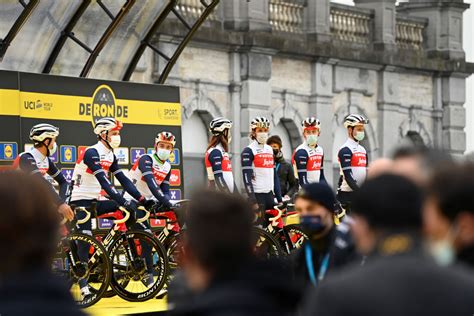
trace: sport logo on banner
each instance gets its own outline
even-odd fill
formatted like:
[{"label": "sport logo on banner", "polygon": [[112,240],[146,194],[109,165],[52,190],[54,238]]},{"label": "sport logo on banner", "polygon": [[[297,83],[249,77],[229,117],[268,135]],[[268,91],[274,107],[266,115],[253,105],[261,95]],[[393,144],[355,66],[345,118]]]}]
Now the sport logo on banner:
[{"label": "sport logo on banner", "polygon": [[177,189],[171,189],[170,192],[170,199],[173,200],[181,200],[182,198],[181,190]]},{"label": "sport logo on banner", "polygon": [[132,164],[134,164],[141,156],[145,154],[145,149],[143,148],[136,148],[132,147],[130,150],[130,159]]},{"label": "sport logo on banner", "polygon": [[90,116],[93,126],[97,120],[104,117],[114,117],[118,119],[127,118],[129,109],[128,110],[128,106],[123,106],[116,104],[116,100],[115,95],[112,89],[107,85],[100,85],[95,91],[92,98],[92,104],[88,103],[79,103],[79,115]]},{"label": "sport logo on banner", "polygon": [[73,173],[74,169],[72,168],[63,168],[62,167],[61,172],[64,176],[69,183],[73,178]]},{"label": "sport logo on banner", "polygon": [[173,186],[180,186],[181,184],[181,177],[180,170],[178,169],[173,169],[171,170],[170,179],[170,185]]},{"label": "sport logo on banner", "polygon": [[180,163],[179,149],[177,148],[175,148],[172,152],[169,158],[169,161],[171,165],[179,165]]},{"label": "sport logo on banner", "polygon": [[63,164],[71,164],[75,163],[77,158],[76,151],[76,147],[71,145],[61,145],[60,148],[60,162]]},{"label": "sport logo on banner", "polygon": [[16,143],[0,143],[0,160],[7,161],[13,161],[16,157],[18,153],[17,151],[17,147],[18,147]]}]

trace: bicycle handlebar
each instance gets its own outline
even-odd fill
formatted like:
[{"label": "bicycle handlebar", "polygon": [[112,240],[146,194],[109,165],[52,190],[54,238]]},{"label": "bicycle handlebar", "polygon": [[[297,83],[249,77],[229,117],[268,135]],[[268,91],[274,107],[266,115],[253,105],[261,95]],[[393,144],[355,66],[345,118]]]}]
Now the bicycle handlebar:
[{"label": "bicycle handlebar", "polygon": [[276,221],[277,221],[282,217],[283,213],[284,212],[277,207],[279,206],[275,206],[274,209],[278,211],[278,215],[274,217],[270,218],[269,217],[269,221],[273,224],[271,225],[275,225],[277,224]]},{"label": "bicycle handlebar", "polygon": [[116,224],[122,224],[126,222],[127,222],[130,217],[130,212],[126,209],[120,205],[119,210],[125,214],[124,218],[119,220],[113,220],[113,223]]},{"label": "bicycle handlebar", "polygon": [[83,224],[87,222],[90,218],[91,216],[91,212],[89,212],[86,208],[82,207],[79,207],[75,208],[75,213],[78,210],[83,212],[87,214],[86,215],[85,218],[81,219],[82,220],[77,220],[77,224]]},{"label": "bicycle handlebar", "polygon": [[145,215],[143,217],[136,220],[137,223],[141,223],[147,221],[150,216],[150,212],[144,207],[142,206],[140,206],[137,208],[145,212]]}]

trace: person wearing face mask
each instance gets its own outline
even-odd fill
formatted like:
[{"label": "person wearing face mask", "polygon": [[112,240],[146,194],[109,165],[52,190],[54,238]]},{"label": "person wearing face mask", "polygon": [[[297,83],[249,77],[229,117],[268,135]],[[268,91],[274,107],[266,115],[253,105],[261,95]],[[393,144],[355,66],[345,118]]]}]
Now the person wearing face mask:
[{"label": "person wearing face mask", "polygon": [[335,196],[331,188],[324,182],[317,182],[305,186],[298,192],[295,202],[295,210],[300,214],[300,227],[309,238],[302,247],[293,254],[291,260],[296,283],[299,284],[301,289],[305,289],[307,285],[318,286],[321,281],[329,274],[335,270],[350,263],[361,262],[361,257],[356,253],[354,244],[350,234],[348,223],[345,221],[336,226],[338,204]]},{"label": "person wearing face mask", "polygon": [[[165,207],[169,209],[172,205],[170,201],[170,188],[169,181],[171,173],[171,165],[168,160],[173,149],[176,143],[176,138],[172,133],[164,131],[158,134],[155,139],[154,153],[142,155],[135,163],[129,172],[129,177],[136,186],[139,192],[148,200],[155,200]],[[128,192],[124,195],[127,200],[134,199]]]},{"label": "person wearing face mask", "polygon": [[291,165],[285,158],[281,149],[283,146],[281,138],[277,135],[273,135],[267,140],[267,144],[271,146],[273,149],[274,158],[275,162],[275,166],[280,182],[281,193],[283,197],[283,200],[290,200],[297,191],[298,189],[298,184],[294,174],[293,169]]},{"label": "person wearing face mask", "polygon": [[59,135],[59,128],[49,124],[43,123],[32,127],[29,137],[34,143],[34,147],[28,152],[21,153],[16,159],[13,164],[13,169],[19,169],[28,173],[39,175],[44,178],[47,174],[53,178],[58,183],[59,189],[59,194],[54,192],[60,213],[69,220],[74,219],[74,214],[70,207],[65,202],[66,198],[66,194],[68,187],[68,183],[64,176],[56,166],[49,156],[53,155],[57,150],[57,146],[56,139]]},{"label": "person wearing face mask", "polygon": [[344,120],[344,126],[348,132],[348,139],[341,147],[338,153],[338,157],[340,168],[340,178],[338,188],[337,197],[345,210],[349,212],[351,208],[352,193],[358,190],[360,186],[365,180],[367,175],[368,161],[367,153],[364,147],[359,144],[365,137],[365,125],[370,122],[363,116],[358,114],[349,114]]},{"label": "person wearing face mask", "polygon": [[209,187],[223,192],[234,193],[235,187],[231,163],[228,152],[231,139],[230,129],[232,128],[232,121],[225,118],[220,117],[210,121],[209,131],[211,132],[212,136],[205,155],[205,164],[209,182]]},{"label": "person wearing face mask", "polygon": [[[114,176],[122,185],[125,191],[129,193],[135,200],[146,207],[150,207],[154,202],[146,199],[137,189],[131,181],[122,171],[119,167],[117,159],[112,149],[119,147],[121,141],[120,134],[123,124],[114,118],[108,117],[99,119],[95,122],[94,132],[97,136],[98,140],[97,144],[89,147],[85,150],[79,158],[75,166],[73,174],[74,185],[71,198],[71,203],[79,207],[91,208],[96,203],[96,213],[99,215],[115,211],[121,206],[125,207],[130,213],[130,220],[126,223],[127,227],[135,224],[136,214],[142,212],[138,209],[138,205],[134,200],[127,201],[112,184],[107,173],[112,172]],[[81,294],[84,300],[91,295],[90,289],[85,281],[81,279]],[[91,219],[84,224],[78,225],[81,232],[92,236]],[[88,245],[83,243],[79,243],[78,248],[79,258],[87,258],[88,249]],[[111,200],[98,200],[102,189],[106,192]],[[85,215],[82,211],[78,217]]]},{"label": "person wearing face mask", "polygon": [[367,180],[355,194],[354,192],[351,227],[356,249],[367,257],[363,266],[348,267],[332,275],[314,290],[308,293],[302,315],[362,315],[366,316],[433,315],[470,315],[474,309],[474,273],[461,267],[441,267],[424,252],[422,236],[422,216],[423,192],[415,183],[405,177],[392,174],[386,174]]},{"label": "person wearing face mask", "polygon": [[428,187],[428,195],[423,212],[424,226],[428,241],[429,250],[440,265],[449,265],[457,262],[466,265],[474,270],[474,163],[465,163],[460,165],[446,166],[439,169],[432,178]]},{"label": "person wearing face mask", "polygon": [[319,120],[313,117],[307,117],[302,123],[304,142],[299,146],[298,146],[294,152],[292,161],[294,172],[298,179],[301,187],[302,187],[310,183],[319,182],[326,182],[324,175],[323,165],[324,159],[324,152],[322,147],[318,145],[318,138],[320,134],[320,126],[321,124]]},{"label": "person wearing face mask", "polygon": [[252,141],[243,151],[241,155],[242,172],[244,185],[250,201],[254,206],[254,208],[260,210],[260,220],[264,218],[263,213],[267,210],[273,209],[276,204],[275,199],[280,203],[282,202],[281,190],[277,172],[275,166],[272,147],[266,144],[268,137],[270,123],[268,119],[264,117],[257,117],[251,121],[250,128],[251,130],[250,137]]}]

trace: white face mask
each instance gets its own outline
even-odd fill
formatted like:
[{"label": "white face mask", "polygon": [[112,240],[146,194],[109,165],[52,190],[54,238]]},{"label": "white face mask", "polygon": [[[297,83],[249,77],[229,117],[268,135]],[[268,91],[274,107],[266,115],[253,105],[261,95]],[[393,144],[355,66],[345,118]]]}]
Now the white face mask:
[{"label": "white face mask", "polygon": [[365,137],[365,132],[363,131],[359,132],[361,131],[357,132],[356,133],[354,136],[354,138],[358,141],[362,141]]},{"label": "white face mask", "polygon": [[113,135],[109,137],[111,138],[110,139],[109,143],[112,148],[117,148],[119,147],[121,142],[121,138],[120,135]]},{"label": "white face mask", "polygon": [[313,146],[317,144],[318,140],[318,135],[317,135],[311,134],[313,135],[308,135],[306,139],[306,141],[309,146]]},{"label": "white face mask", "polygon": [[160,148],[157,148],[157,155],[160,160],[165,161],[170,157],[171,151],[169,150],[164,149]]},{"label": "white face mask", "polygon": [[451,264],[455,261],[455,252],[451,243],[448,239],[429,243],[429,250],[434,259],[439,265],[443,266],[447,266]]},{"label": "white face mask", "polygon": [[58,148],[56,141],[53,145],[53,148],[48,148],[49,150],[49,156],[51,156],[55,154],[57,150],[57,146]]},{"label": "white face mask", "polygon": [[256,135],[256,139],[259,144],[265,144],[268,138],[268,133],[257,133]]}]

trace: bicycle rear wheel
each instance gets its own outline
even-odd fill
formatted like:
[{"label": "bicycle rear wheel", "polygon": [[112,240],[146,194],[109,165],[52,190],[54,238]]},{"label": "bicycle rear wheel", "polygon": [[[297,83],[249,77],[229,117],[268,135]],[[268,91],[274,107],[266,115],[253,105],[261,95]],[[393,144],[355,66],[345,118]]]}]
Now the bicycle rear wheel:
[{"label": "bicycle rear wheel", "polygon": [[[130,230],[125,233],[111,244],[109,253],[112,263],[112,271],[111,286],[117,295],[126,300],[136,302],[145,301],[154,297],[164,287],[169,272],[168,259],[165,248],[152,234],[144,231]],[[151,274],[153,279],[149,285],[145,283],[147,276]],[[130,259],[130,252],[138,254],[132,262]],[[148,247],[149,253],[145,252]],[[134,247],[134,249],[129,248]]]},{"label": "bicycle rear wheel", "polygon": [[266,231],[258,227],[254,227],[254,234],[255,246],[254,250],[257,257],[262,258],[266,258],[266,259],[274,257],[279,257],[285,255],[279,243],[273,235]]},{"label": "bicycle rear wheel", "polygon": [[[58,246],[58,250],[54,258],[52,270],[57,275],[65,279],[70,286],[70,290],[73,297],[76,302],[80,307],[85,308],[93,305],[101,299],[110,282],[112,271],[111,264],[107,252],[101,243],[96,240],[91,236],[79,233],[73,233],[61,241]],[[87,244],[89,249],[87,262],[80,260],[77,251],[79,243]],[[91,294],[85,297],[81,296],[80,283],[89,287]]]}]

